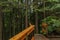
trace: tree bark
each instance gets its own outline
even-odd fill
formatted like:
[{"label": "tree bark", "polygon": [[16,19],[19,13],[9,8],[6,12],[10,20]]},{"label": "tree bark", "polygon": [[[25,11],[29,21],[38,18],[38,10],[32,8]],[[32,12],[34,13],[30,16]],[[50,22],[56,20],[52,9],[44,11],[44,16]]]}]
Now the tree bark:
[{"label": "tree bark", "polygon": [[2,18],[1,7],[0,8],[0,40],[2,40]]}]

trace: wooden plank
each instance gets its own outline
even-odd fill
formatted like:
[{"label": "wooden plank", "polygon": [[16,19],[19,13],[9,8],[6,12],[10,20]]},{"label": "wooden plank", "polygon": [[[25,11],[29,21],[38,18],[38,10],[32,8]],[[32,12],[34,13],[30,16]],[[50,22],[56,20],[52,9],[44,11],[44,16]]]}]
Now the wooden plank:
[{"label": "wooden plank", "polygon": [[48,38],[51,40],[60,40],[59,36],[58,38]]},{"label": "wooden plank", "polygon": [[47,35],[48,38],[60,38],[60,35]]}]

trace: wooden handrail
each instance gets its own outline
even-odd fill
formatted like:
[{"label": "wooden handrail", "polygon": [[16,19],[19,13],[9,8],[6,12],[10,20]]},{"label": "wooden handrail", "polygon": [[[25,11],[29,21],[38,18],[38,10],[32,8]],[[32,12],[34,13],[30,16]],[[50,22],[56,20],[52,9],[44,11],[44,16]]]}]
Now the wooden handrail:
[{"label": "wooden handrail", "polygon": [[9,39],[10,40],[24,40],[26,37],[27,36],[33,31],[34,31],[34,25],[29,25],[31,26],[27,28],[21,32]]}]

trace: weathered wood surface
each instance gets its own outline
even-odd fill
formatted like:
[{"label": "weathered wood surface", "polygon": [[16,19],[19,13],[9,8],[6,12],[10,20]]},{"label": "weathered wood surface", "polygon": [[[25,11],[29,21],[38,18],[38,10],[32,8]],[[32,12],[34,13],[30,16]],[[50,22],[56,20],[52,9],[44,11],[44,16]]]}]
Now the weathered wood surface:
[{"label": "weathered wood surface", "polygon": [[58,38],[48,38],[51,40],[60,40],[59,36]]},{"label": "weathered wood surface", "polygon": [[40,34],[36,34],[35,36],[35,40],[50,40],[44,36]]},{"label": "weathered wood surface", "polygon": [[60,40],[60,37],[51,37],[47,38],[44,36],[40,34],[36,34],[35,36],[35,40]]},{"label": "weathered wood surface", "polygon": [[52,35],[48,36],[49,39],[52,40],[60,40],[60,35]]}]

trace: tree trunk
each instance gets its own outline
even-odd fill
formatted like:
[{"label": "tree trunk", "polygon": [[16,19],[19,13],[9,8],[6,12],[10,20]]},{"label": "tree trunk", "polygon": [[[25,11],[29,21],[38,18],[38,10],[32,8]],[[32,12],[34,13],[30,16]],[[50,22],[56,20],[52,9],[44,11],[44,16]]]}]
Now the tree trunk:
[{"label": "tree trunk", "polygon": [[1,7],[0,8],[0,40],[2,40],[2,18]]}]

